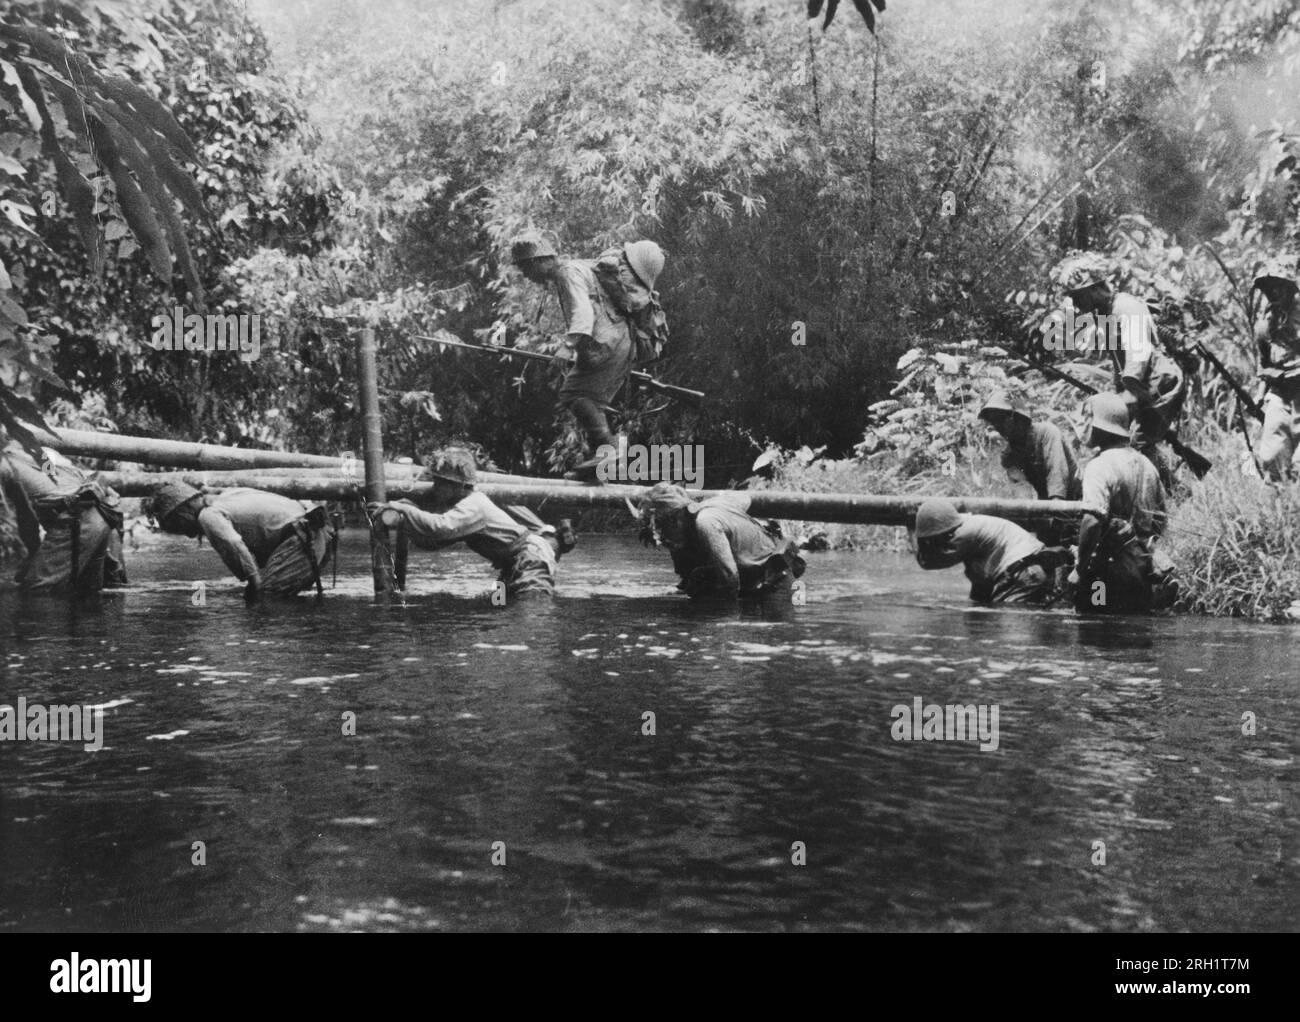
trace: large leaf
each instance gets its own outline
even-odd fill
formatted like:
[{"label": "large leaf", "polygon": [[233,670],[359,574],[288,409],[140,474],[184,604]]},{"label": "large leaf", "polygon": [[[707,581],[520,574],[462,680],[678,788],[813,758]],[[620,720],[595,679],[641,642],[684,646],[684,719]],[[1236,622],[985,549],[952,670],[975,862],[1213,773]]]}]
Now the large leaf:
[{"label": "large leaf", "polygon": [[28,91],[32,96],[42,118],[41,138],[44,150],[55,166],[60,189],[73,215],[75,227],[86,251],[92,273],[97,277],[102,273],[104,254],[103,240],[94,217],[95,196],[93,187],[75,166],[59,144],[43,91],[33,70],[23,65],[19,72]]},{"label": "large leaf", "polygon": [[[110,174],[115,185],[118,202],[124,217],[144,249],[151,268],[160,282],[170,286],[172,276],[171,253],[154,210],[133,178],[122,156],[118,141],[99,114],[91,112],[87,118],[93,144],[98,157]],[[121,140],[128,145],[132,145],[130,138]]]}]

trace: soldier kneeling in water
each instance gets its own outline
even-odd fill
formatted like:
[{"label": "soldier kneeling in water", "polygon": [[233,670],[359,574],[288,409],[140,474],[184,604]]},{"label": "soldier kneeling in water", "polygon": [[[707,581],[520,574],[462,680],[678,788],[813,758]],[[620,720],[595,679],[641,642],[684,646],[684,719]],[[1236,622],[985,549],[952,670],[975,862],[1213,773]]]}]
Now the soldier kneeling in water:
[{"label": "soldier kneeling in water", "polygon": [[675,572],[682,578],[678,587],[692,599],[761,597],[771,593],[791,590],[793,580],[803,575],[805,564],[793,540],[780,538],[779,529],[768,528],[747,513],[751,497],[740,492],[694,502],[682,487],[667,483],[658,483],[642,499],[642,540],[669,547]]},{"label": "soldier kneeling in water", "polygon": [[1047,547],[1036,537],[1011,521],[993,516],[960,513],[950,501],[930,498],[919,507],[915,521],[918,562],[923,569],[936,570],[962,564],[971,583],[970,598],[979,602],[1002,603],[1047,603],[1055,596],[1050,572],[1057,566],[1072,559],[1069,551],[1059,547]]},{"label": "soldier kneeling in water", "polygon": [[490,561],[499,572],[498,579],[511,597],[526,593],[554,595],[554,577],[559,557],[574,548],[576,541],[566,519],[559,530],[544,524],[525,508],[503,510],[484,494],[475,490],[476,468],[470,451],[454,448],[432,454],[426,460],[436,484],[426,511],[407,500],[367,506],[372,514],[399,514],[409,537],[416,546],[437,550],[462,540],[471,550]]}]

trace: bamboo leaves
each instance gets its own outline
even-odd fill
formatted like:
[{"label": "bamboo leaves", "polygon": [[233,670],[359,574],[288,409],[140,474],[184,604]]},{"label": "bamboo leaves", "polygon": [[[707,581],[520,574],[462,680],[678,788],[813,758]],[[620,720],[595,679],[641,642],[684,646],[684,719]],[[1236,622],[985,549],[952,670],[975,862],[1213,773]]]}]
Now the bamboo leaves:
[{"label": "bamboo leaves", "polygon": [[200,154],[167,107],[139,85],[122,76],[102,73],[48,32],[31,24],[0,24],[0,93],[17,101],[41,139],[43,153],[54,165],[60,190],[72,216],[93,273],[98,275],[103,269],[104,239],[94,215],[97,194],[89,179],[80,172],[62,142],[47,103],[47,93],[54,93],[66,117],[68,129],[81,140],[110,178],[124,220],[145,254],[152,272],[166,286],[173,282],[172,254],[198,308],[202,311],[205,292],[174,202],[179,201],[190,215],[208,219],[199,187],[178,161],[197,162]]}]

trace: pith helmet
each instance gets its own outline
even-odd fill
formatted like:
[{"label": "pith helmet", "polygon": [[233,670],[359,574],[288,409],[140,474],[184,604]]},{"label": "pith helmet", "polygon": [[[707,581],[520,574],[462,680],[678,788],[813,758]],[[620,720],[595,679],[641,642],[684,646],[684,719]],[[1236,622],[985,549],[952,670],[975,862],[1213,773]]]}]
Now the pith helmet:
[{"label": "pith helmet", "polygon": [[556,249],[547,239],[535,232],[531,232],[519,236],[513,242],[511,246],[512,263],[518,264],[526,260],[557,255]]},{"label": "pith helmet", "polygon": [[1071,293],[1084,290],[1096,284],[1106,282],[1111,275],[1112,270],[1107,260],[1097,253],[1079,253],[1067,257],[1058,264],[1052,275],[1064,290]]},{"label": "pith helmet", "polygon": [[647,240],[624,244],[624,254],[637,277],[648,289],[653,290],[656,279],[662,271],[666,260],[665,254],[657,243]]},{"label": "pith helmet", "polygon": [[199,490],[181,481],[168,481],[157,488],[150,504],[148,513],[160,524],[177,508],[203,495]]},{"label": "pith helmet", "polygon": [[992,395],[981,409],[978,417],[987,421],[992,421],[992,416],[988,413],[1005,412],[1030,422],[1031,417],[1019,399],[1013,399],[1004,391],[997,391]]},{"label": "pith helmet", "polygon": [[434,453],[430,459],[430,474],[436,479],[441,479],[469,486],[476,484],[476,465],[470,452],[462,448],[450,448]]},{"label": "pith helmet", "polygon": [[944,535],[961,525],[962,519],[961,515],[950,501],[939,499],[929,499],[922,503],[916,515],[915,530],[917,538],[922,539]]},{"label": "pith helmet", "polygon": [[1271,259],[1265,262],[1254,277],[1254,286],[1258,288],[1263,283],[1269,280],[1278,280],[1286,283],[1294,287],[1300,286],[1300,277],[1297,273],[1297,258],[1293,255],[1283,255]]},{"label": "pith helmet", "polygon": [[1130,434],[1130,414],[1128,406],[1124,399],[1116,394],[1098,394],[1091,399],[1090,405],[1092,417],[1091,428],[1127,440]]}]

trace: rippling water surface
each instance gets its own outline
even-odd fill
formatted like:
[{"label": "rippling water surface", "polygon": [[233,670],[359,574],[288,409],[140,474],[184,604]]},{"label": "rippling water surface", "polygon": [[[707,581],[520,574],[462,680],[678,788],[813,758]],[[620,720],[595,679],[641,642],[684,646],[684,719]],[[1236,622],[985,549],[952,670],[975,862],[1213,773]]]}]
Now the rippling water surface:
[{"label": "rippling water surface", "polygon": [[[1296,695],[1300,631],[1197,619],[1081,620],[1066,612],[991,611],[968,607],[960,571],[927,573],[893,555],[823,554],[810,557],[807,605],[732,612],[697,609],[673,593],[668,558],[619,538],[588,538],[563,564],[561,599],[493,609],[487,565],[470,554],[414,555],[406,606],[373,605],[365,542],[354,533],[346,543],[338,586],[320,606],[309,597],[249,608],[211,550],[169,538],[131,558],[134,587],[81,610],[0,592],[0,701],[104,705],[104,749],[92,754],[70,744],[0,742],[0,929],[157,930],[803,929],[936,930],[1294,930],[1300,922],[1300,712]],[[976,742],[893,741],[891,708],[914,701],[998,706],[999,749],[981,753]],[[192,606],[190,581],[207,579],[207,606]],[[206,866],[192,865],[194,841],[206,843]],[[346,713],[356,714],[356,736],[342,735]],[[806,849],[806,866],[791,863],[795,841]],[[492,864],[494,842],[504,842],[505,865]],[[1255,736],[1241,734],[1245,713],[1257,720]]]}]

